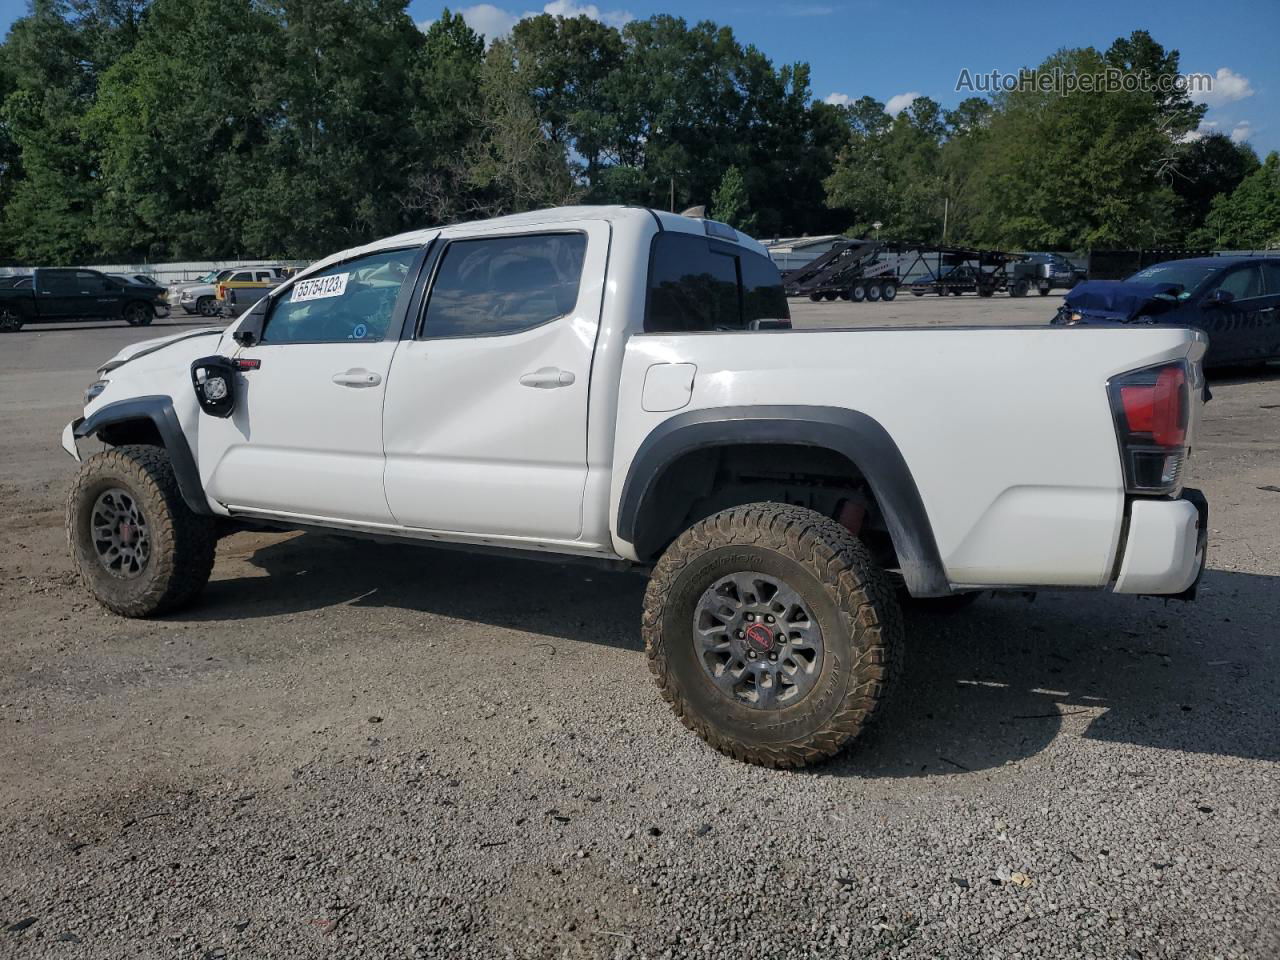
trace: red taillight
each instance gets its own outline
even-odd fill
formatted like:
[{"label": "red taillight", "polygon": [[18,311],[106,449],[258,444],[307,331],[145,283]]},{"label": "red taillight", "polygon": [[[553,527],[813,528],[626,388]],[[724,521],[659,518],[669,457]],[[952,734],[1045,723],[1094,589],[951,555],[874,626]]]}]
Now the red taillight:
[{"label": "red taillight", "polygon": [[1129,372],[1113,379],[1108,385],[1123,464],[1127,492],[1141,494],[1173,494],[1179,488],[1182,469],[1186,459],[1191,406],[1190,370],[1184,361]]},{"label": "red taillight", "polygon": [[1187,409],[1186,373],[1182,365],[1163,368],[1159,371],[1153,384],[1121,385],[1119,390],[1122,407],[1129,431],[1133,433],[1150,434],[1151,442],[1161,447],[1182,447],[1186,439]]}]

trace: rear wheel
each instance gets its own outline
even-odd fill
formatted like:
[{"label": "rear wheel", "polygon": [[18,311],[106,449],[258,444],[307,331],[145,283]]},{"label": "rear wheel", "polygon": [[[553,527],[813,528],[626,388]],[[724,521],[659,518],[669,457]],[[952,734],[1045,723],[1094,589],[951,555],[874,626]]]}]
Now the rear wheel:
[{"label": "rear wheel", "polygon": [[16,332],[20,330],[24,323],[23,319],[17,308],[11,305],[0,305],[0,333]]},{"label": "rear wheel", "polygon": [[824,299],[829,302],[835,301],[837,297],[837,293],[833,291],[830,291],[823,294]]},{"label": "rear wheel", "polygon": [[1022,297],[1026,296],[1029,290],[1029,283],[1024,279],[1018,279],[1012,285],[1009,292],[1012,297]]},{"label": "rear wheel", "polygon": [[850,291],[850,299],[855,302],[863,302],[867,296],[867,291],[866,286],[860,283],[854,285]]},{"label": "rear wheel", "polygon": [[860,542],[839,524],[812,510],[776,503],[757,503],[721,512],[695,525],[672,543],[655,568],[646,593],[642,626],[650,667],[662,693],[684,724],[718,750],[743,761],[779,768],[798,767],[829,758],[857,737],[875,714],[898,667],[902,644],[901,616],[891,585]]},{"label": "rear wheel", "polygon": [[72,487],[67,506],[66,527],[73,560],[83,583],[98,602],[115,613],[129,617],[146,617],[168,612],[187,604],[203,587],[210,576],[217,541],[214,519],[194,513],[183,500],[167,452],[161,447],[128,444],[93,456],[83,464]]},{"label": "rear wheel", "polygon": [[879,301],[881,297],[881,288],[879,284],[872,284],[867,287],[866,295],[868,301],[873,302]]},{"label": "rear wheel", "polygon": [[897,284],[890,282],[883,285],[881,296],[884,301],[893,301],[896,297],[898,290]]}]

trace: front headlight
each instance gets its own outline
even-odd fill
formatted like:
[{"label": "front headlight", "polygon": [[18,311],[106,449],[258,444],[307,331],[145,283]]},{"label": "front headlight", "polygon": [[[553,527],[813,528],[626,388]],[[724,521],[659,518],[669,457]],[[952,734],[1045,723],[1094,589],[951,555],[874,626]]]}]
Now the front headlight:
[{"label": "front headlight", "polygon": [[103,392],[109,383],[109,380],[104,379],[100,379],[91,384],[84,392],[84,403],[86,406]]}]

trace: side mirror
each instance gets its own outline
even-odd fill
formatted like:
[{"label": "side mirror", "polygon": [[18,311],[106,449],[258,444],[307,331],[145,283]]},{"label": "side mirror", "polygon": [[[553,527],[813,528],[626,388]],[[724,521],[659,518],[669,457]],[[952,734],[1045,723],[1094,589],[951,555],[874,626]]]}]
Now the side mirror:
[{"label": "side mirror", "polygon": [[1221,307],[1231,304],[1235,298],[1231,292],[1221,289],[1217,289],[1208,297],[1205,303],[1205,307]]},{"label": "side mirror", "polygon": [[216,417],[225,418],[230,416],[235,406],[236,368],[230,359],[217,355],[200,358],[191,364],[191,377],[197,400],[202,410]]}]

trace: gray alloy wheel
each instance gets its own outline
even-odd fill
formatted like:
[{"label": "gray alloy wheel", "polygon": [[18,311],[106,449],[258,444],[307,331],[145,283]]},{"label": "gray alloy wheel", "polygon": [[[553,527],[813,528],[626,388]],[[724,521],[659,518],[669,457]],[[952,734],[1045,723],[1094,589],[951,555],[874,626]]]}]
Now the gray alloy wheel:
[{"label": "gray alloy wheel", "polygon": [[803,697],[812,688],[821,672],[824,653],[822,629],[803,597],[781,580],[753,570],[726,575],[706,589],[695,607],[693,629],[699,648],[699,664],[715,688],[725,697],[754,709],[778,710]]},{"label": "gray alloy wheel", "polygon": [[203,317],[211,317],[215,316],[217,311],[215,298],[212,296],[202,296],[197,299],[196,306],[196,312]]},{"label": "gray alloy wheel", "polygon": [[140,575],[150,559],[151,539],[146,517],[137,500],[129,491],[119,487],[111,487],[97,497],[90,513],[91,539],[98,562],[112,576],[130,580]]}]

